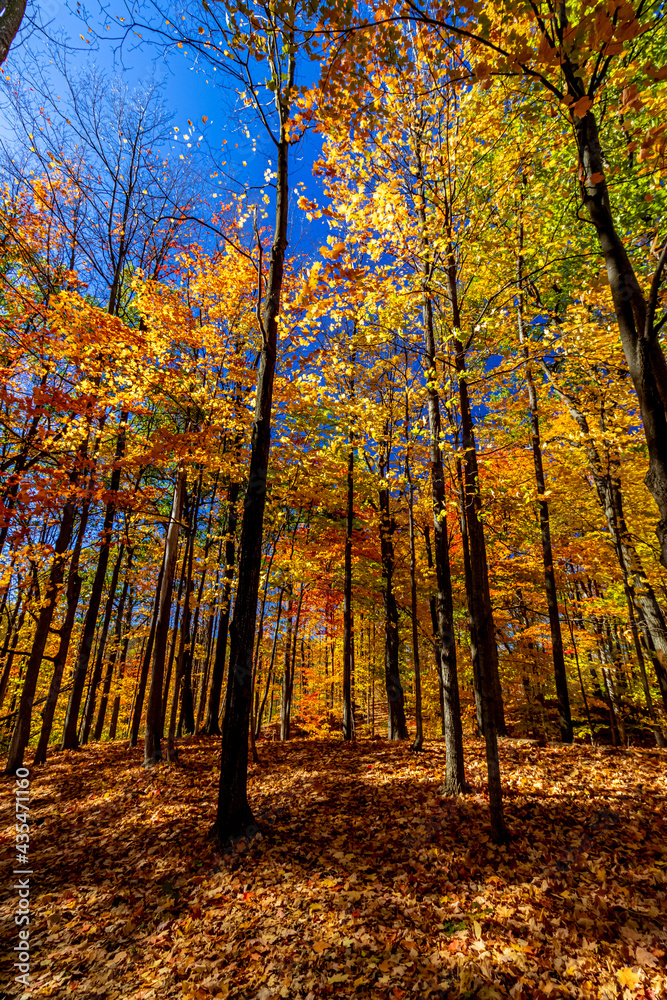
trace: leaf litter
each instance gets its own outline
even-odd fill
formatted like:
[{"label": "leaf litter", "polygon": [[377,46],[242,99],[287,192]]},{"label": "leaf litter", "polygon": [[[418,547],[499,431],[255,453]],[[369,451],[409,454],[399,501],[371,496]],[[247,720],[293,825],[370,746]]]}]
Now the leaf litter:
[{"label": "leaf litter", "polygon": [[[450,800],[439,795],[445,764],[444,742],[429,742],[421,755],[387,740],[362,740],[350,745],[329,738],[260,743],[261,764],[250,766],[249,795],[262,833],[224,853],[209,835],[217,801],[219,740],[199,737],[181,742],[179,761],[145,771],[140,752],[118,743],[90,745],[74,753],[58,753],[31,774],[31,976],[28,990],[7,976],[9,997],[98,997],[110,1000],[262,1000],[349,997],[372,1000],[467,998],[529,1000],[576,998],[658,1000],[667,994],[667,867],[666,754],[660,751],[536,745],[528,741],[500,740],[506,815],[513,840],[502,848],[490,842],[482,741],[468,738],[464,745],[472,794]],[[8,877],[2,889],[3,953],[8,956],[16,943],[15,894]],[[2,804],[3,842],[14,844],[12,781],[6,780]]]}]

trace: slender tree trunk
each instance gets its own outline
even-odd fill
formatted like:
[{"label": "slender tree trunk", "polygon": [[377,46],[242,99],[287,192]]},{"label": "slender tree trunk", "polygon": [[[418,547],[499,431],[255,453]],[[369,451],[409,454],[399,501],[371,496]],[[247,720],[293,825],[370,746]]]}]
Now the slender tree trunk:
[{"label": "slender tree trunk", "polygon": [[404,697],[399,668],[399,643],[398,612],[395,595],[393,579],[395,562],[394,557],[393,536],[395,529],[395,522],[391,514],[389,489],[386,483],[389,460],[388,427],[385,423],[385,440],[382,444],[379,469],[381,481],[385,484],[379,488],[380,533],[383,586],[383,599],[385,615],[385,675],[388,704],[388,738],[392,740],[407,739],[408,733],[404,707]]},{"label": "slender tree trunk", "polygon": [[191,614],[191,596],[193,588],[193,568],[194,542],[197,514],[197,507],[196,503],[191,515],[188,540],[184,561],[187,566],[184,603],[180,634],[178,655],[176,661],[176,668],[172,698],[167,744],[167,759],[173,762],[176,758],[176,750],[175,745],[177,716],[179,704],[184,696],[183,683],[185,673],[191,653],[191,636],[190,632]]},{"label": "slender tree trunk", "polygon": [[137,677],[136,693],[131,708],[131,719],[129,747],[137,746],[146,687],[152,656],[156,629],[160,606],[160,597],[162,590],[162,584],[164,576],[164,558],[162,559],[156,587],[156,595],[148,638],[140,659],[141,667]]},{"label": "slender tree trunk", "polygon": [[169,645],[169,652],[161,705],[161,724],[160,728],[161,738],[164,738],[164,733],[169,692],[176,649],[179,643],[179,627],[180,608],[188,561],[190,538],[189,533],[183,556],[178,588],[174,610],[174,617],[171,641]]},{"label": "slender tree trunk", "polygon": [[161,707],[164,672],[171,612],[173,581],[175,572],[181,512],[186,485],[186,470],[179,466],[174,489],[172,508],[166,535],[163,560],[164,574],[161,587],[160,602],[155,631],[154,650],[146,718],[144,761],[144,767],[152,767],[162,760],[161,741]]},{"label": "slender tree trunk", "polygon": [[291,658],[292,648],[293,606],[293,598],[291,583],[288,587],[289,597],[286,616],[287,623],[285,639],[281,708],[280,741],[290,740],[290,712],[291,708],[290,687]]},{"label": "slender tree trunk", "polygon": [[438,656],[443,697],[443,723],[446,751],[446,773],[442,788],[444,794],[457,795],[467,790],[463,753],[463,740],[454,627],[444,471],[441,445],[442,433],[432,296],[432,252],[427,238],[426,195],[421,149],[418,143],[416,150],[416,161],[419,190],[418,212],[422,231],[421,235],[423,259],[421,281],[422,303],[422,321],[424,341],[424,364],[427,388],[427,402],[430,438],[430,454],[435,562],[437,585],[437,598],[436,605],[440,650]]},{"label": "slender tree trunk", "polygon": [[97,691],[102,675],[104,656],[107,640],[121,567],[125,549],[124,543],[121,542],[114,567],[107,597],[103,622],[98,644],[93,672],[84,711],[84,723],[81,738],[81,744],[87,744],[89,737],[96,706]]},{"label": "slender tree trunk", "polygon": [[538,398],[530,361],[530,354],[524,331],[523,302],[523,220],[520,224],[520,243],[517,264],[518,304],[517,313],[519,338],[524,360],[524,376],[528,393],[532,447],[538,500],[545,586],[552,644],[553,665],[558,704],[559,719],[562,743],[573,743],[573,730],[556,587],[550,526],[550,518],[543,464],[540,436]]},{"label": "slender tree trunk", "polygon": [[[118,606],[116,619],[114,648],[108,662],[103,682],[102,692],[94,734],[94,740],[99,741],[102,736],[112,679],[116,661],[121,648],[122,638],[122,626],[129,587],[130,576],[133,551],[132,547],[128,547],[125,578]],[[131,601],[130,603],[130,619],[131,617]]]},{"label": "slender tree trunk", "polygon": [[466,515],[466,498],[461,460],[456,458],[456,470],[460,501],[460,521],[467,606],[473,680],[473,690],[476,713],[476,720],[478,735],[483,736],[482,696],[480,681],[479,646],[476,636],[476,628],[475,613],[472,597],[473,589]]},{"label": "slender tree trunk", "polygon": [[[406,382],[404,431],[405,437],[405,471],[408,490],[408,520],[410,555],[411,626],[415,695],[416,732],[411,749],[419,752],[423,747],[423,730],[422,697],[418,630],[418,615],[416,569],[416,555],[414,509],[414,485],[411,466],[411,453],[409,433],[409,396]],[[406,369],[407,367],[407,351],[406,353]]]},{"label": "slender tree trunk", "polygon": [[188,734],[194,733],[194,699],[192,683],[192,671],[199,614],[199,604],[195,613],[194,625],[192,625],[192,615],[190,606],[192,593],[194,588],[193,569],[193,559],[199,512],[203,474],[202,468],[199,477],[190,529],[190,548],[188,578],[186,590],[186,608],[184,612],[182,627],[186,637],[187,646],[182,665],[180,715],[178,731],[180,736],[183,730]]},{"label": "slender tree trunk", "polygon": [[280,590],[276,621],[272,646],[271,658],[268,669],[265,689],[263,697],[260,704],[255,723],[255,739],[258,739],[260,734],[263,714],[273,678],[275,658],[276,655],[283,598],[286,589],[283,585]]},{"label": "slender tree trunk", "polygon": [[[26,600],[19,593],[6,634],[1,659],[4,665],[0,679],[0,710],[4,703],[14,657],[14,651],[25,617]],[[17,626],[15,620],[21,611]]]},{"label": "slender tree trunk", "polygon": [[492,837],[499,843],[508,837],[503,815],[502,791],[497,741],[497,734],[506,732],[498,669],[498,658],[494,619],[490,599],[487,558],[481,510],[477,456],[466,374],[464,348],[458,336],[461,324],[458,308],[456,266],[454,259],[450,256],[448,271],[449,292],[452,311],[452,324],[455,331],[453,343],[458,381],[462,439],[464,451],[464,478],[466,489],[466,520],[468,531],[473,605],[475,613],[475,639],[479,652],[479,677],[482,696],[482,718],[486,752]]},{"label": "slender tree trunk", "polygon": [[71,558],[67,585],[65,617],[59,631],[60,638],[59,647],[54,660],[52,677],[48,695],[42,713],[42,726],[38,743],[33,762],[34,767],[46,762],[48,748],[58,697],[60,693],[63,673],[66,663],[82,585],[82,578],[79,573],[80,556],[89,516],[90,499],[85,504],[81,514],[75,543]]},{"label": "slender tree trunk", "polygon": [[[354,434],[351,429],[349,437],[349,446],[347,473],[347,495],[346,532],[344,556],[343,663],[343,739],[348,741],[354,738],[354,722],[352,704],[352,665],[354,654],[354,632],[352,598],[352,536],[354,517]],[[352,390],[354,381],[350,380]]]},{"label": "slender tree trunk", "polygon": [[237,503],[239,492],[239,482],[231,482],[227,490],[227,526],[225,546],[225,562],[221,600],[222,608],[220,616],[213,668],[207,718],[203,731],[207,735],[220,735],[219,721],[221,696],[227,649],[236,546],[236,533],[238,521]]},{"label": "slender tree trunk", "polygon": [[604,512],[625,584],[629,589],[645,635],[657,653],[654,664],[664,709],[667,713],[667,626],[653,589],[646,575],[626,522],[620,476],[620,457],[607,451],[604,461],[591,433],[588,421],[575,396],[570,392],[566,392],[556,384],[551,373],[544,367],[545,372],[558,396],[566,404],[572,418],[580,430],[584,449],[600,504]]},{"label": "slender tree trunk", "polygon": [[252,663],[261,563],[264,512],[266,499],[273,391],[277,352],[277,321],[279,313],[287,242],[288,190],[288,140],[286,132],[295,68],[294,32],[284,40],[288,48],[286,80],[281,79],[273,62],[269,59],[276,88],[276,106],[280,121],[280,131],[277,143],[276,190],[276,224],[261,321],[262,347],[259,364],[248,483],[244,505],[236,601],[230,636],[230,673],[223,726],[220,783],[215,830],[221,843],[255,830],[255,822],[247,797],[248,738],[252,695]]},{"label": "slender tree trunk", "polygon": [[[75,516],[75,503],[71,494],[64,506],[58,534],[54,548],[54,556],[48,580],[37,619],[36,628],[31,651],[26,667],[18,714],[10,746],[5,774],[10,775],[23,765],[24,754],[30,738],[32,708],[39,674],[48,638],[67,564],[69,544],[72,536]],[[71,491],[75,487],[78,476],[78,461],[69,477]],[[77,458],[86,456],[86,441],[79,450]]]},{"label": "slender tree trunk", "polygon": [[[446,728],[443,679],[444,675],[441,659],[441,645],[439,632],[436,596],[432,594],[429,597],[429,607],[431,620],[433,641],[432,640],[436,673],[438,681],[441,730],[441,735],[446,736]],[[425,525],[423,529],[427,556],[427,564],[430,569],[434,568],[429,526]]]},{"label": "slender tree trunk", "polygon": [[106,506],[97,565],[91,588],[88,608],[85,619],[72,684],[72,689],[66,716],[61,749],[75,749],[79,747],[78,732],[78,718],[99,611],[109,558],[113,525],[116,508],[116,494],[120,486],[121,469],[120,462],[124,455],[126,439],[126,423],[129,415],[125,412],[120,414],[120,420],[116,443],[115,461],[110,480],[110,491],[112,495]]},{"label": "slender tree trunk", "polygon": [[631,591],[626,584],[625,590],[630,626],[641,679],[644,696],[656,744],[660,748],[665,748],[665,739],[655,711],[647,676],[644,657],[634,611]]}]

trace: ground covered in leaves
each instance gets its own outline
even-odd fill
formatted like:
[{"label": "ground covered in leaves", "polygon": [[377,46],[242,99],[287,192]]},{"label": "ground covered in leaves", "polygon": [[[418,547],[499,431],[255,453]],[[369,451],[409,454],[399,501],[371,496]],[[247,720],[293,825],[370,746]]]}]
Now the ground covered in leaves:
[{"label": "ground covered in leaves", "polygon": [[[28,990],[12,982],[14,973],[6,966],[7,996],[104,998],[108,1000],[324,998],[523,998],[665,998],[667,935],[667,756],[664,751],[548,746],[510,740],[500,741],[507,817],[514,838],[506,848],[489,842],[482,741],[467,739],[465,750],[472,795],[448,801],[437,793],[444,772],[444,744],[430,742],[422,755],[380,740],[347,745],[333,739],[260,744],[261,765],[251,767],[250,795],[265,835],[224,855],[208,837],[217,798],[219,740],[200,738],[182,744],[179,763],[144,771],[140,753],[116,742],[58,754],[31,774],[31,982]],[[16,893],[12,888],[14,782],[4,779],[1,822],[6,872],[2,888],[2,952],[9,955],[17,942]]]}]

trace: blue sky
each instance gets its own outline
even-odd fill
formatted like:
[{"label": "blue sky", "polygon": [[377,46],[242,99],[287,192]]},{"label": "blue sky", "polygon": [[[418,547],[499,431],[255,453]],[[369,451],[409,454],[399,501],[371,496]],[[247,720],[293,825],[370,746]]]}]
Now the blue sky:
[{"label": "blue sky", "polygon": [[[141,87],[149,81],[160,83],[166,105],[172,116],[173,140],[170,144],[172,156],[194,157],[202,173],[210,182],[202,192],[212,210],[232,192],[239,194],[247,188],[247,205],[260,200],[260,189],[266,186],[265,173],[274,153],[260,123],[254,123],[239,101],[236,82],[175,46],[170,48],[133,39],[120,47],[114,37],[116,30],[104,31],[110,20],[94,0],[85,8],[73,1],[47,0],[28,7],[28,18],[4,67],[9,77],[28,78],[36,58],[43,65],[49,64],[57,42],[71,49],[70,62],[79,73],[94,65],[110,77],[120,77],[131,87]],[[292,191],[290,211],[290,251],[298,256],[312,253],[327,238],[326,222],[308,222],[296,202],[302,190],[295,191],[297,184],[304,184],[307,196],[321,199],[321,191],[312,177],[312,164],[319,151],[319,138],[315,135],[306,135],[290,153],[290,184]],[[123,2],[112,0],[108,12],[119,17],[126,13]],[[298,82],[303,84],[315,79],[318,67],[307,63],[308,80],[302,76]],[[53,88],[56,93],[62,84],[53,70]],[[269,205],[265,225],[273,227],[272,209]],[[31,15],[39,26],[29,24]]]}]

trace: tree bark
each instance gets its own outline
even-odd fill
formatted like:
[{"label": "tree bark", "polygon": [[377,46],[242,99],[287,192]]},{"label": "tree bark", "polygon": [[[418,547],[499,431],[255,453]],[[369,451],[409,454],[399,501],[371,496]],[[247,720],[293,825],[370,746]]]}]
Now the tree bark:
[{"label": "tree bark", "polygon": [[26,0],[7,0],[0,18],[0,65],[4,62],[7,56],[11,45],[20,27],[26,8]]},{"label": "tree bark", "polygon": [[[95,741],[101,740],[103,731],[111,683],[116,662],[122,643],[122,625],[129,588],[131,566],[133,555],[133,549],[130,545],[127,550],[127,558],[125,578],[118,606],[116,619],[114,648],[108,662],[103,684],[102,692],[94,734]],[[129,610],[131,619],[131,612],[132,598]],[[124,654],[120,660],[124,663]]]},{"label": "tree bark", "polygon": [[272,401],[277,352],[277,320],[279,316],[287,237],[288,199],[288,156],[289,142],[286,130],[294,81],[295,61],[294,30],[282,40],[287,44],[287,78],[282,80],[273,59],[269,59],[274,83],[279,124],[276,152],[276,223],[261,323],[262,346],[259,365],[249,471],[242,526],[236,602],[230,633],[230,658],[228,692],[223,723],[220,781],[217,813],[214,828],[221,843],[253,831],[256,827],[247,796],[248,739],[252,696],[252,664],[259,584],[270,443]]},{"label": "tree bark", "polygon": [[389,489],[386,477],[388,470],[389,458],[388,427],[385,423],[385,439],[381,445],[379,468],[381,483],[379,493],[381,558],[383,583],[383,600],[385,616],[385,678],[388,703],[388,739],[393,740],[408,739],[408,733],[404,705],[404,697],[399,668],[399,643],[398,612],[393,581],[395,559],[394,559],[393,536],[395,529],[395,522],[391,514]]},{"label": "tree bark", "polygon": [[82,578],[79,573],[80,556],[89,516],[90,499],[87,499],[81,514],[76,539],[70,562],[66,592],[66,607],[65,616],[59,630],[60,640],[53,666],[53,673],[48,695],[42,713],[42,726],[38,743],[33,762],[34,767],[46,762],[48,748],[58,697],[60,693],[63,673],[66,663],[82,585]]},{"label": "tree bark", "polygon": [[172,594],[177,552],[181,512],[186,485],[186,470],[179,466],[174,487],[172,507],[165,540],[163,563],[164,570],[159,601],[159,610],[156,624],[150,688],[147,706],[144,757],[144,767],[153,767],[162,759],[161,744],[161,704],[165,662],[171,613]]},{"label": "tree bark", "polygon": [[[58,534],[54,548],[54,557],[38,616],[32,648],[26,667],[18,714],[11,742],[5,774],[10,775],[23,765],[24,754],[30,738],[32,709],[38,678],[51,625],[55,612],[68,558],[68,549],[73,530],[75,511],[75,501],[71,496],[65,504]],[[70,487],[74,487],[77,477],[76,467],[70,476]]]},{"label": "tree bark", "polygon": [[109,628],[111,621],[121,567],[125,549],[125,545],[121,542],[110,582],[102,627],[98,642],[94,668],[84,710],[84,723],[80,742],[85,745],[88,741],[95,711],[98,686],[102,676],[103,663]]},{"label": "tree bark", "polygon": [[116,441],[115,460],[110,480],[110,490],[111,496],[106,505],[98,561],[94,577],[72,682],[72,689],[66,716],[61,749],[75,749],[79,747],[78,732],[78,718],[97,622],[109,558],[113,525],[116,508],[116,495],[120,485],[121,469],[120,462],[125,452],[127,411],[120,414],[119,428]]},{"label": "tree bark", "polygon": [[530,356],[524,330],[523,303],[523,221],[520,221],[519,252],[517,263],[518,302],[517,308],[518,332],[524,360],[524,376],[528,393],[533,457],[537,490],[546,598],[550,627],[555,684],[557,694],[561,741],[566,744],[573,743],[573,730],[556,587],[550,527],[550,519],[543,465],[540,435],[538,398],[530,361]]},{"label": "tree bark", "polygon": [[[581,188],[583,203],[595,228],[604,258],[623,349],[638,400],[648,448],[649,467],[645,482],[660,511],[660,520],[656,530],[661,549],[661,562],[667,567],[667,364],[655,323],[655,312],[667,249],[663,251],[654,275],[648,301],[644,297],[623,243],[615,228],[605,175],[605,167],[595,115],[590,109],[581,119],[573,115],[579,153]],[[583,95],[578,93],[577,79],[570,80],[570,91],[576,102]]]},{"label": "tree bark", "polygon": [[[416,555],[414,509],[414,483],[412,475],[409,430],[410,419],[409,398],[406,374],[405,408],[404,430],[405,438],[405,472],[408,489],[408,521],[410,556],[411,633],[415,690],[415,701],[416,733],[411,749],[415,751],[422,750],[424,736],[420,661],[418,627],[417,583],[416,576]],[[406,369],[407,367],[407,351],[406,353]]]},{"label": "tree bark", "polygon": [[[354,721],[352,703],[352,668],[354,653],[354,630],[352,600],[352,535],[354,520],[354,433],[350,429],[347,471],[347,494],[346,531],[344,557],[343,657],[343,739],[348,741],[354,738]],[[350,380],[352,391],[354,381]]]},{"label": "tree bark", "polygon": [[222,606],[219,623],[211,682],[211,688],[206,722],[203,731],[206,735],[220,735],[219,721],[221,696],[225,667],[229,629],[232,589],[234,574],[236,546],[236,534],[238,522],[237,504],[239,492],[239,482],[230,482],[227,491],[227,527],[225,545],[225,561],[221,599]]},{"label": "tree bark", "polygon": [[445,483],[441,442],[442,434],[431,282],[432,276],[431,250],[427,236],[426,197],[424,172],[420,148],[417,144],[416,152],[419,192],[418,211],[422,232],[421,237],[423,258],[421,279],[422,321],[424,344],[424,362],[427,390],[427,405],[429,422],[431,479],[437,597],[436,603],[439,645],[440,681],[443,693],[443,722],[446,750],[446,771],[442,789],[444,794],[457,795],[467,790],[463,752],[463,740],[453,615],[453,607],[446,505]]}]

